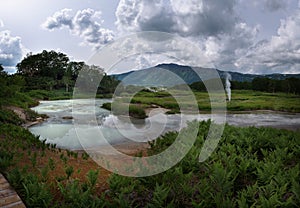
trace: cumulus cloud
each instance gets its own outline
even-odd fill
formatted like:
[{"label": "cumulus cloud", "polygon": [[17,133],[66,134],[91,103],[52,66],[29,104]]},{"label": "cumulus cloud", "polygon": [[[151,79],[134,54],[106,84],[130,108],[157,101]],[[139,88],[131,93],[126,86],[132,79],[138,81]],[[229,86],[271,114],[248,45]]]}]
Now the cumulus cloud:
[{"label": "cumulus cloud", "polygon": [[0,31],[0,64],[1,64],[6,67],[11,67],[16,65],[21,59],[23,55],[23,51],[24,51],[21,41],[21,38],[16,36],[12,36],[10,32],[10,31],[5,30],[7,31]]},{"label": "cumulus cloud", "polygon": [[65,27],[69,29],[73,35],[76,35],[84,39],[84,44],[90,45],[97,49],[101,47],[104,44],[111,42],[114,38],[114,32],[108,29],[102,27],[103,21],[101,18],[101,11],[96,11],[92,9],[86,9],[77,11],[76,14],[73,14],[71,9],[64,9],[53,14],[53,16],[47,18],[47,19],[42,25],[42,27],[48,30],[60,29]]},{"label": "cumulus cloud", "polygon": [[295,73],[299,73],[300,65],[300,10],[298,9],[296,13],[285,19],[281,20],[281,24],[277,32],[277,35],[273,36],[270,40],[266,40],[259,42],[256,46],[251,49],[245,57],[240,58],[237,62],[238,66],[242,67],[247,68],[252,72],[262,72],[269,73],[276,72]]},{"label": "cumulus cloud", "polygon": [[198,35],[213,36],[222,33],[228,33],[233,29],[239,18],[235,15],[234,8],[237,2],[234,0],[226,0],[222,1],[214,0],[137,0],[121,0],[118,6],[116,13],[117,20],[116,24],[119,30],[124,31],[158,31],[176,33],[182,36],[200,36]]},{"label": "cumulus cloud", "polygon": [[42,26],[47,29],[49,30],[58,29],[56,28],[61,28],[64,26],[66,26],[72,29],[73,28],[73,24],[72,19],[74,18],[70,15],[71,9],[61,9],[63,10],[54,13],[52,17],[48,17],[46,21]]},{"label": "cumulus cloud", "polygon": [[253,46],[259,27],[251,27],[243,22],[236,11],[237,0],[168,0],[121,0],[118,6],[116,13],[117,20],[116,23],[117,28],[122,32],[151,31],[158,31],[172,33],[187,38],[195,43],[203,50],[202,54],[214,62],[216,67],[233,70],[236,68],[235,63],[240,55],[244,55],[249,48]]}]

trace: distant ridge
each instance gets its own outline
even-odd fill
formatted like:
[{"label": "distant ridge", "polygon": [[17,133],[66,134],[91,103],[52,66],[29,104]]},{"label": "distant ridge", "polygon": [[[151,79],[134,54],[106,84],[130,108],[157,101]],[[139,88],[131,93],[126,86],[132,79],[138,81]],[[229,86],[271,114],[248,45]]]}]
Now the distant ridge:
[{"label": "distant ridge", "polygon": [[[171,86],[185,83],[190,84],[201,81],[200,79],[193,69],[189,66],[185,66],[174,64],[159,64],[159,65],[145,69],[140,70],[136,71],[132,71],[120,74],[116,74],[112,75],[117,79],[121,81],[126,85],[156,86]],[[223,71],[216,69],[221,79],[226,79],[227,73],[230,74],[233,81],[246,82],[251,82],[253,79],[258,77],[263,78],[263,77],[278,80],[283,80],[287,78],[295,77],[300,79],[300,74],[269,74],[265,75],[249,74],[245,74],[237,72]],[[213,69],[209,68],[193,67],[194,69],[201,70],[202,74],[207,74],[212,73]],[[174,74],[178,75],[182,80],[174,80]]]}]

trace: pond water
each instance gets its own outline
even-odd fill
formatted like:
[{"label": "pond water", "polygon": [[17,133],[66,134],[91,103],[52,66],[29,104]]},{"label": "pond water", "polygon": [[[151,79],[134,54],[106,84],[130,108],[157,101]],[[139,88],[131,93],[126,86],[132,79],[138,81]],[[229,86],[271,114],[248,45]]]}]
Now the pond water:
[{"label": "pond water", "polygon": [[[155,109],[151,112],[149,117],[144,120],[134,119],[130,119],[127,117],[118,117],[110,114],[110,112],[99,107],[104,103],[112,101],[108,99],[85,100],[80,100],[41,101],[39,106],[31,108],[41,114],[46,114],[50,117],[44,122],[29,128],[32,133],[40,136],[41,141],[46,139],[46,143],[54,143],[59,147],[74,150],[78,150],[82,149],[82,138],[79,142],[77,135],[84,135],[84,147],[93,147],[109,143],[114,144],[131,141],[130,140],[142,142],[153,140],[165,133],[169,131],[177,131],[186,126],[186,122],[197,119],[199,121],[211,119],[211,114],[187,115],[165,115],[162,109]],[[293,130],[300,130],[300,114],[291,114],[271,112],[249,112],[242,114],[227,114],[227,123],[231,125],[240,126],[268,126],[278,128],[283,128]]]}]

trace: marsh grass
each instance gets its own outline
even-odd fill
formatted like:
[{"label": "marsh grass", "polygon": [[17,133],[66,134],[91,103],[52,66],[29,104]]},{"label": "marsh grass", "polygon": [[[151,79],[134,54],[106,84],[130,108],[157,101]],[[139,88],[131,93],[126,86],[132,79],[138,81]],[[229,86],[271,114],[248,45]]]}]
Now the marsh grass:
[{"label": "marsh grass", "polygon": [[[280,93],[270,93],[260,92],[248,90],[232,90],[232,97],[230,102],[226,102],[226,106],[228,111],[240,111],[263,110],[270,110],[288,112],[300,112],[300,97],[299,95]],[[142,107],[147,108],[151,107],[151,105],[157,105],[161,107],[169,109],[171,114],[180,112],[179,106],[176,100],[172,95],[167,92],[138,92],[131,101],[133,103],[140,104]],[[194,95],[198,103],[199,111],[211,111],[211,102],[217,107],[225,103],[217,100],[211,100],[207,92],[196,92],[195,90]],[[178,90],[172,93],[176,95],[180,96],[183,101],[185,101],[180,103],[183,107],[184,106],[192,105],[191,101],[187,94],[182,93]],[[218,98],[219,95],[215,94],[216,95],[212,96]]]},{"label": "marsh grass", "polygon": [[129,105],[129,109],[126,108],[128,107],[124,102],[124,104],[117,102],[119,103],[104,103],[101,107],[103,108],[111,111],[112,109],[112,104],[113,106],[113,114],[116,115],[125,115],[128,113],[130,114],[128,115],[134,118],[141,119],[147,118],[146,111],[145,113],[145,108],[144,108],[140,105],[131,104]]}]

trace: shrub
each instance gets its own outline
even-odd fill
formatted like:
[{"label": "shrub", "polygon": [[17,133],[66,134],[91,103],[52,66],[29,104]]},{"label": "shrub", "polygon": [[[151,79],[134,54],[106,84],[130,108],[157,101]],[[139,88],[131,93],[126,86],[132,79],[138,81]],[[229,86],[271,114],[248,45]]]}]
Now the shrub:
[{"label": "shrub", "polygon": [[13,111],[4,109],[3,110],[0,106],[0,124],[3,123],[8,123],[18,125],[20,125],[25,122],[17,116]]}]

